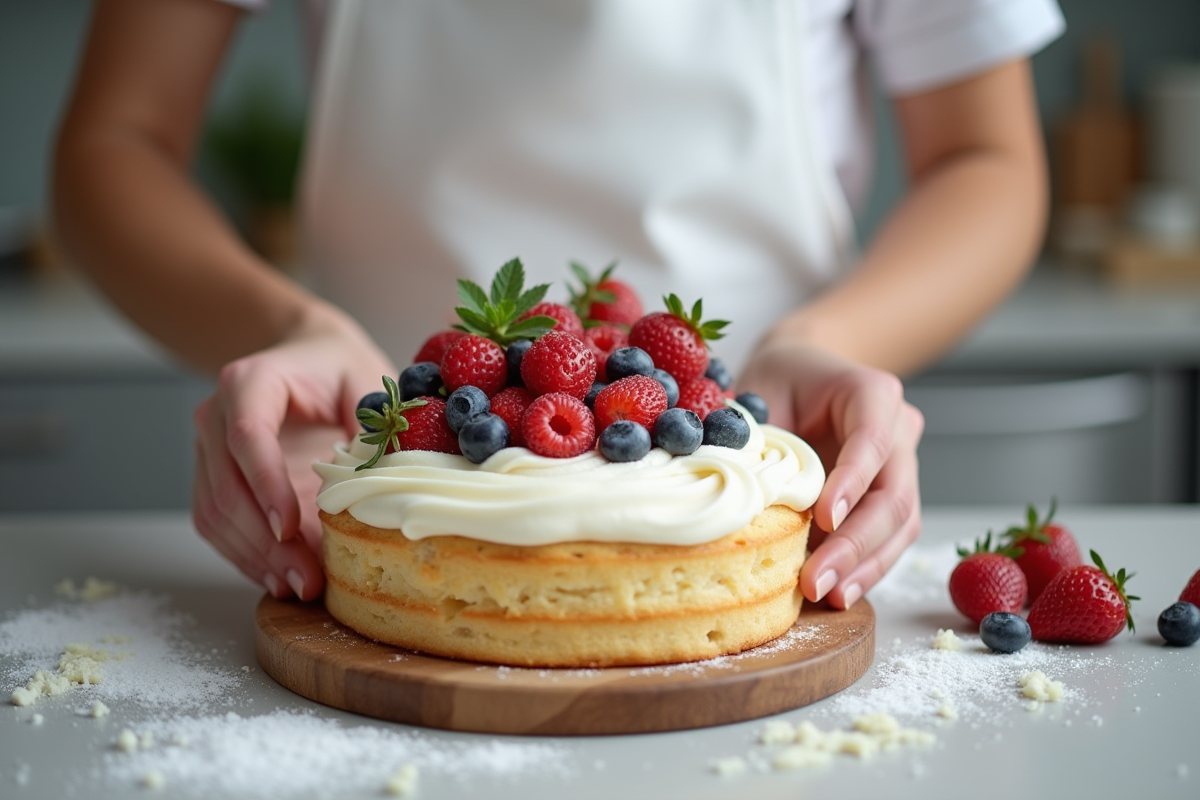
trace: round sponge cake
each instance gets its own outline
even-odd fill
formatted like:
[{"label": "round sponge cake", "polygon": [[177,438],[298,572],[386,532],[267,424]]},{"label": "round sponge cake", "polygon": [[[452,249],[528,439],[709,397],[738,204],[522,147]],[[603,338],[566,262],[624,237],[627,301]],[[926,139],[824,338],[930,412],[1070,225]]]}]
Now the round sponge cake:
[{"label": "round sponge cake", "polygon": [[535,546],[506,545],[456,536],[435,536],[411,541],[398,530],[381,529],[360,522],[348,513],[319,512],[323,523],[327,608],[335,618],[372,639],[445,657],[529,667],[593,667],[660,664],[704,659],[740,652],[779,637],[797,620],[801,602],[797,578],[805,557],[811,513],[773,504],[742,529],[711,542],[686,546],[636,543],[572,542]]}]

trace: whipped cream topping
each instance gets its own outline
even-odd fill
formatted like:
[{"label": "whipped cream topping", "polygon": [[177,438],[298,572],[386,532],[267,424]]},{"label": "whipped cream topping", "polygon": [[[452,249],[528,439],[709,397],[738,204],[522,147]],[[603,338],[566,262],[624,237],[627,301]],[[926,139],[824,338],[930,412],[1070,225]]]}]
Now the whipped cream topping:
[{"label": "whipped cream topping", "polygon": [[313,465],[324,482],[316,504],[331,515],[347,510],[356,520],[381,529],[401,529],[409,540],[441,535],[456,535],[502,544],[531,546],[570,541],[613,541],[658,544],[693,545],[716,540],[745,526],[769,505],[784,505],[800,512],[815,503],[826,477],[819,459],[809,445],[792,433],[771,425],[757,425],[747,412],[751,433],[749,443],[740,450],[704,444],[689,456],[673,456],[658,447],[637,462],[612,463],[594,450],[567,460],[539,456],[524,448],[507,447],[476,466],[463,456],[421,451],[398,452],[383,456],[375,467],[356,472],[355,468],[373,455],[375,448],[357,441],[336,447],[333,462]]}]

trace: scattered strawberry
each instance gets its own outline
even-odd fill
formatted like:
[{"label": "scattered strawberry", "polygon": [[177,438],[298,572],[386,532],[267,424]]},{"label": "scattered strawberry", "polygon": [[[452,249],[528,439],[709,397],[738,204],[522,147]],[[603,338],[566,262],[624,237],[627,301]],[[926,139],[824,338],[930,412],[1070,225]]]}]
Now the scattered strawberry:
[{"label": "scattered strawberry", "polygon": [[597,394],[594,405],[597,430],[603,431],[614,422],[624,419],[636,422],[648,430],[652,429],[657,418],[668,406],[666,390],[661,383],[652,377],[641,375],[631,375],[608,385]]},{"label": "scattered strawberry", "polygon": [[1179,598],[1183,602],[1189,602],[1196,606],[1200,607],[1200,569],[1189,580]]},{"label": "scattered strawberry", "polygon": [[702,322],[702,301],[697,300],[689,314],[684,310],[682,301],[672,293],[665,300],[668,311],[649,314],[636,321],[630,331],[630,344],[647,351],[656,367],[667,370],[681,384],[704,375],[709,361],[706,340],[722,338],[720,330],[730,323],[722,320]]},{"label": "scattered strawberry", "polygon": [[1009,548],[992,549],[992,536],[990,531],[982,541],[977,540],[973,552],[959,547],[958,552],[962,559],[952,572],[949,582],[950,596],[956,608],[978,625],[985,617],[994,612],[1018,613],[1023,608],[1027,592],[1026,578],[1013,559],[1015,551]]},{"label": "scattered strawberry", "polygon": [[559,320],[543,315],[532,315],[528,313],[541,303],[549,284],[543,284],[524,290],[524,269],[519,259],[513,259],[502,266],[493,279],[489,294],[476,284],[467,280],[458,280],[458,295],[464,305],[454,308],[461,322],[455,329],[487,338],[504,348],[517,339],[534,339],[557,325]]},{"label": "scattered strawberry", "polygon": [[448,392],[470,385],[478,388],[490,397],[502,389],[507,382],[508,370],[505,350],[493,341],[475,334],[468,334],[452,344],[447,350],[440,365],[440,374]]},{"label": "scattered strawberry", "polygon": [[568,458],[583,454],[594,447],[596,436],[595,422],[591,412],[580,399],[562,392],[555,392],[535,398],[524,415],[521,426],[526,445],[530,450],[539,455],[556,458]]},{"label": "scattered strawberry", "polygon": [[1065,528],[1051,522],[1056,510],[1056,499],[1052,499],[1046,519],[1040,521],[1036,509],[1032,504],[1027,507],[1026,523],[1024,527],[1012,526],[1003,534],[1007,545],[1018,547],[1024,552],[1015,560],[1026,576],[1029,589],[1029,603],[1034,602],[1053,578],[1062,570],[1082,564],[1078,546],[1072,534]]},{"label": "scattered strawberry", "polygon": [[628,334],[621,328],[614,325],[605,324],[587,328],[584,332],[584,340],[595,357],[597,362],[598,379],[605,381],[605,365],[609,356],[616,350],[628,346]]},{"label": "scattered strawberry", "polygon": [[356,417],[367,432],[360,435],[360,439],[363,443],[376,446],[376,451],[371,459],[355,467],[356,472],[375,466],[381,457],[387,453],[402,449],[399,437],[409,429],[410,423],[409,416],[429,403],[427,397],[401,402],[399,387],[393,379],[385,375],[382,379],[385,390],[385,398],[380,402],[374,393],[363,398],[356,411]]},{"label": "scattered strawberry", "polygon": [[550,331],[534,341],[523,357],[521,363],[521,376],[527,388],[534,396],[557,392],[562,392],[581,399],[585,397],[596,378],[596,360],[583,340],[575,336],[559,331]]},{"label": "scattered strawberry", "polygon": [[434,397],[421,397],[425,404],[407,411],[404,415],[408,423],[407,429],[398,433],[392,447],[403,451],[420,450],[459,455],[460,451],[458,436],[449,426],[446,416],[446,405],[444,400]]},{"label": "scattered strawberry", "polygon": [[725,397],[718,384],[709,378],[700,377],[686,382],[680,382],[679,391],[679,399],[675,406],[693,411],[703,421],[710,412],[725,406]]},{"label": "scattered strawberry", "polygon": [[412,361],[412,363],[430,362],[440,364],[447,348],[456,341],[468,334],[458,330],[446,330],[438,333],[426,340]]},{"label": "scattered strawberry", "polygon": [[582,288],[568,287],[571,294],[571,304],[578,316],[586,320],[630,326],[643,316],[643,306],[635,291],[628,284],[610,278],[616,266],[615,261],[604,269],[598,278],[593,278],[585,266],[573,261],[570,265],[572,271],[582,284]]},{"label": "scattered strawberry", "polygon": [[541,302],[520,317],[520,321],[540,316],[552,318],[555,322],[551,329],[558,330],[582,338],[584,333],[584,327],[578,315],[570,308],[561,304],[549,302]]},{"label": "scattered strawberry", "polygon": [[1122,568],[1114,576],[1109,572],[1096,552],[1090,551],[1095,566],[1079,565],[1063,570],[1049,584],[1031,607],[1028,618],[1033,638],[1039,641],[1088,644],[1104,642],[1114,637],[1125,627],[1133,631],[1134,625],[1129,603],[1140,598],[1126,593],[1125,584],[1133,575]]},{"label": "scattered strawberry", "polygon": [[510,446],[521,447],[526,446],[521,425],[524,415],[533,399],[527,390],[521,387],[507,387],[492,397],[490,403],[490,411],[505,421],[510,431]]}]

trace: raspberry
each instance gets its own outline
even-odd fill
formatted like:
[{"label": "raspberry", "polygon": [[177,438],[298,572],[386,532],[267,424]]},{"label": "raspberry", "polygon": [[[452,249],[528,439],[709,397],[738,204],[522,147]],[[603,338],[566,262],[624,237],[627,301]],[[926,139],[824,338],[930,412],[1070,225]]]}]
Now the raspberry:
[{"label": "raspberry", "polygon": [[602,431],[614,422],[625,419],[635,422],[649,430],[653,428],[656,417],[668,408],[666,391],[660,382],[649,376],[633,375],[610,384],[599,392],[595,401],[595,414],[597,428]]},{"label": "raspberry", "polygon": [[578,315],[570,308],[564,305],[550,302],[540,302],[518,319],[521,320],[540,315],[550,317],[558,321],[553,329],[581,338],[584,334],[583,325]]},{"label": "raspberry", "polygon": [[505,350],[490,340],[474,334],[467,334],[450,345],[442,359],[440,370],[446,389],[451,392],[463,386],[471,385],[477,387],[490,397],[505,387],[507,379],[507,364]]},{"label": "raspberry", "polygon": [[540,396],[531,403],[522,420],[522,432],[528,448],[538,455],[556,458],[568,458],[583,454],[594,446],[596,437],[595,421],[591,413],[582,400],[561,391]]},{"label": "raspberry", "polygon": [[584,330],[584,339],[595,357],[598,365],[598,375],[601,380],[605,380],[605,364],[609,355],[616,350],[628,346],[628,334],[622,329],[613,325],[601,325]]},{"label": "raspberry", "polygon": [[680,394],[677,407],[690,410],[697,414],[702,421],[712,411],[725,406],[723,392],[715,381],[708,378],[701,377],[685,382],[681,382],[679,390]]},{"label": "raspberry", "polygon": [[490,411],[505,421],[509,427],[510,435],[510,446],[521,447],[526,446],[521,424],[524,415],[533,400],[532,396],[522,387],[509,387],[494,395],[491,399]]},{"label": "raspberry", "polygon": [[446,419],[445,402],[437,397],[420,397],[426,401],[425,405],[404,411],[404,417],[408,424],[407,430],[395,434],[401,450],[422,450],[453,454],[460,454],[457,434],[452,431]]},{"label": "raspberry", "polygon": [[521,375],[530,393],[536,396],[556,392],[562,392],[580,399],[585,397],[596,377],[596,360],[582,339],[559,331],[551,331],[538,338],[525,354],[521,362]]},{"label": "raspberry", "polygon": [[446,330],[438,333],[427,339],[413,359],[412,363],[429,362],[440,364],[443,357],[448,347],[456,341],[467,335],[465,332],[457,330]]}]

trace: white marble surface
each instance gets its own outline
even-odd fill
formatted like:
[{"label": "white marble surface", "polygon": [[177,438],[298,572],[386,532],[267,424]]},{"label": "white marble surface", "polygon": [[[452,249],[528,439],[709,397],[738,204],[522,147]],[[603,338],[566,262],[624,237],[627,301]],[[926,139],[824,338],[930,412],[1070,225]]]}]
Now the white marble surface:
[{"label": "white marble surface", "polygon": [[[663,797],[715,798],[878,797],[906,798],[1117,797],[1192,798],[1200,796],[1200,759],[1194,727],[1200,712],[1200,646],[1166,649],[1156,634],[1155,619],[1200,565],[1200,508],[1148,506],[1107,508],[1065,507],[1057,517],[1071,526],[1084,548],[1098,549],[1110,563],[1138,571],[1131,585],[1144,599],[1134,607],[1138,630],[1100,646],[1063,649],[1035,646],[1023,655],[1041,657],[1049,674],[1067,683],[1068,697],[1037,712],[1026,711],[1016,689],[1017,661],[982,652],[965,620],[955,614],[941,584],[953,560],[952,545],[1004,526],[1021,515],[1018,508],[936,508],[928,510],[925,536],[872,598],[878,612],[877,655],[870,673],[843,694],[777,718],[813,721],[824,729],[846,725],[854,706],[894,703],[897,693],[884,684],[903,674],[898,662],[942,665],[939,680],[959,674],[955,665],[987,665],[1005,676],[997,685],[972,686],[972,668],[948,692],[964,713],[951,723],[923,711],[904,720],[938,736],[932,747],[882,754],[867,762],[843,756],[828,766],[799,772],[750,771],[723,778],[711,771],[712,760],[737,754],[765,764],[777,749],[755,743],[763,721],[679,733],[586,738],[495,737],[508,745],[552,747],[553,762],[503,777],[483,771],[423,770],[418,797],[562,798]],[[237,688],[199,711],[177,712],[175,716],[234,712],[248,719],[284,710],[305,711],[347,727],[407,736],[428,749],[487,747],[494,737],[420,730],[378,722],[316,706],[278,686],[253,665],[253,608],[260,594],[196,537],[184,515],[92,515],[0,517],[0,625],[58,602],[51,588],[62,578],[94,575],[136,589],[167,593],[174,608],[191,616],[186,640],[210,667],[243,676]],[[133,779],[116,777],[124,755],[112,746],[119,731],[171,713],[117,702],[103,721],[76,715],[88,692],[43,700],[35,709],[0,707],[0,798],[110,798],[155,796]],[[30,667],[11,652],[0,651],[0,677],[5,698]],[[964,653],[933,654],[929,647],[937,628],[953,626],[968,644]],[[314,792],[322,786],[269,796],[379,797],[383,786],[373,781],[356,791]],[[205,783],[181,784],[164,768],[168,782],[158,796],[187,796]],[[260,764],[268,782],[287,778]],[[35,710],[45,717],[36,728],[28,721]]]}]

